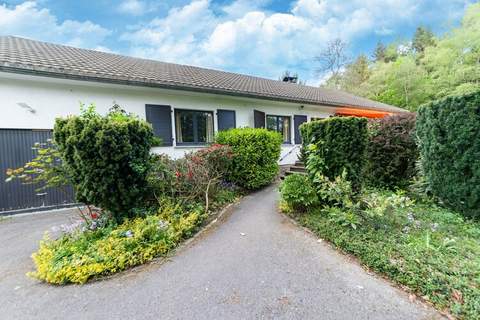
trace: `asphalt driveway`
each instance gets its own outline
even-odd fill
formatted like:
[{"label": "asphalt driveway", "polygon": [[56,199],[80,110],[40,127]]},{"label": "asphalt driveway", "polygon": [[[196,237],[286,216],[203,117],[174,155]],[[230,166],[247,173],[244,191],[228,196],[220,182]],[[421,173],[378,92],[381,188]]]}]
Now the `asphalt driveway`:
[{"label": "asphalt driveway", "polygon": [[12,218],[0,221],[0,318],[5,319],[370,319],[441,319],[439,315],[432,309],[410,300],[407,294],[392,286],[384,280],[367,273],[355,262],[337,252],[296,226],[276,211],[278,194],[274,186],[248,196],[233,208],[231,215],[222,223],[179,251],[176,255],[165,261],[160,260],[110,278],[80,286],[72,285],[61,287],[44,284],[26,277],[25,273],[34,268],[29,255],[36,249],[44,231],[69,221],[72,212],[50,213]]}]

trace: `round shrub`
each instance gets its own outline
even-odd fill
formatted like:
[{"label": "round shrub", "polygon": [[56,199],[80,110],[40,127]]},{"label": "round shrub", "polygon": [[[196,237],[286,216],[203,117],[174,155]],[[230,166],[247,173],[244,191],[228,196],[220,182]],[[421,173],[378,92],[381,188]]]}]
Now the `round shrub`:
[{"label": "round shrub", "polygon": [[293,209],[297,211],[304,211],[308,208],[320,204],[315,189],[312,185],[309,179],[306,175],[296,174],[291,174],[293,175],[286,176],[280,187],[281,196],[284,201]]},{"label": "round shrub", "polygon": [[415,113],[405,113],[390,116],[370,122],[370,136],[367,150],[368,158],[367,172],[370,183],[374,186],[384,187],[392,189],[396,187],[406,187],[415,174],[415,164],[418,158],[418,150],[415,139]]},{"label": "round shrub", "polygon": [[281,151],[282,137],[277,132],[269,131],[265,129],[249,128],[238,128],[219,132],[216,137],[216,143],[228,145],[232,148],[233,156],[227,177],[228,180],[238,185],[247,189],[254,190],[271,183],[276,176],[279,168],[278,163]]},{"label": "round shrub", "polygon": [[364,173],[366,162],[366,152],[368,136],[367,122],[366,118],[350,117],[334,117],[302,124],[300,128],[302,138],[306,145],[307,158],[313,153],[320,161],[316,161],[315,168],[309,167],[307,159],[307,170],[318,172],[330,179],[334,179],[338,176],[341,176],[345,169],[347,178],[356,192],[360,189],[364,179]]},{"label": "round shrub", "polygon": [[416,131],[418,138],[421,161],[426,181],[432,193],[449,205],[464,212],[468,216],[480,217],[480,92],[472,94],[448,98],[436,101],[420,107],[417,117]]},{"label": "round shrub", "polygon": [[153,138],[153,132],[151,126],[146,122],[119,109],[114,109],[105,116],[101,116],[95,112],[92,106],[79,115],[56,119],[53,136],[64,165],[72,181],[77,202],[92,204],[110,212],[118,221],[123,217],[132,215],[132,210],[141,200],[147,189],[147,174],[149,167],[150,149]]}]

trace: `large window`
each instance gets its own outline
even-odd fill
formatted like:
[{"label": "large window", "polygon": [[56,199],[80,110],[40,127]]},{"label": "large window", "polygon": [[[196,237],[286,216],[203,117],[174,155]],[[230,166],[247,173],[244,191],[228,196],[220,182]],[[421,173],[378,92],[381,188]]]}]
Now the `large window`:
[{"label": "large window", "polygon": [[213,142],[214,133],[213,122],[213,112],[203,111],[186,110],[176,109],[175,112],[175,120],[177,144],[204,144]]},{"label": "large window", "polygon": [[285,143],[289,143],[291,142],[290,125],[290,117],[285,116],[267,115],[266,118],[266,128],[269,130],[275,131],[280,133],[283,137],[284,144]]}]

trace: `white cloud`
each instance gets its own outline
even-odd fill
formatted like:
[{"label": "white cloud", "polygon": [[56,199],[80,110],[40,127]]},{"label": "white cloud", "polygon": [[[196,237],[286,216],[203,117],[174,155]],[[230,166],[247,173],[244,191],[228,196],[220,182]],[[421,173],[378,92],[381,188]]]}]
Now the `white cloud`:
[{"label": "white cloud", "polygon": [[167,61],[199,65],[267,76],[275,78],[286,69],[293,69],[309,78],[314,71],[301,69],[306,65],[312,65],[313,59],[329,40],[339,37],[347,41],[376,32],[385,32],[400,21],[408,20],[415,11],[417,0],[353,0],[349,1],[323,0],[298,0],[293,3],[290,11],[285,13],[268,12],[262,9],[265,0],[252,5],[253,1],[236,0],[221,8],[222,14],[218,14],[209,0],[194,0],[185,6],[171,9],[165,17],[155,19],[135,30],[125,32],[121,38],[132,43],[131,54]]},{"label": "white cloud", "polygon": [[142,1],[138,0],[125,0],[118,6],[118,11],[121,13],[134,15],[136,16],[144,14],[147,10],[148,8],[146,3]]},{"label": "white cloud", "polygon": [[83,22],[72,20],[66,20],[60,23],[55,16],[46,8],[39,8],[35,1],[28,1],[13,7],[8,7],[5,5],[0,5],[0,34],[20,36],[58,43],[60,43],[87,48],[95,48],[101,45],[102,41],[110,34],[110,31],[88,20]]}]

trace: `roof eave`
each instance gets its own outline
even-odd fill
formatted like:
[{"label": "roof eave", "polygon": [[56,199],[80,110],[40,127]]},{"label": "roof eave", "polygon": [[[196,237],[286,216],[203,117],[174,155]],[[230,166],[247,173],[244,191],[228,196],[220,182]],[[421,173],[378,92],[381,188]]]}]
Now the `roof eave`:
[{"label": "roof eave", "polygon": [[303,99],[295,99],[281,96],[261,95],[250,93],[224,89],[217,89],[208,87],[192,86],[187,84],[150,82],[133,80],[110,78],[90,76],[79,74],[74,74],[50,71],[40,70],[32,68],[31,69],[0,65],[0,71],[10,73],[39,76],[64,79],[84,81],[134,86],[158,88],[183,91],[197,92],[248,98],[304,104],[324,106],[338,108],[350,108],[395,113],[408,112],[406,111],[395,111],[384,109],[367,107],[363,106],[349,105],[339,103],[314,101]]}]

